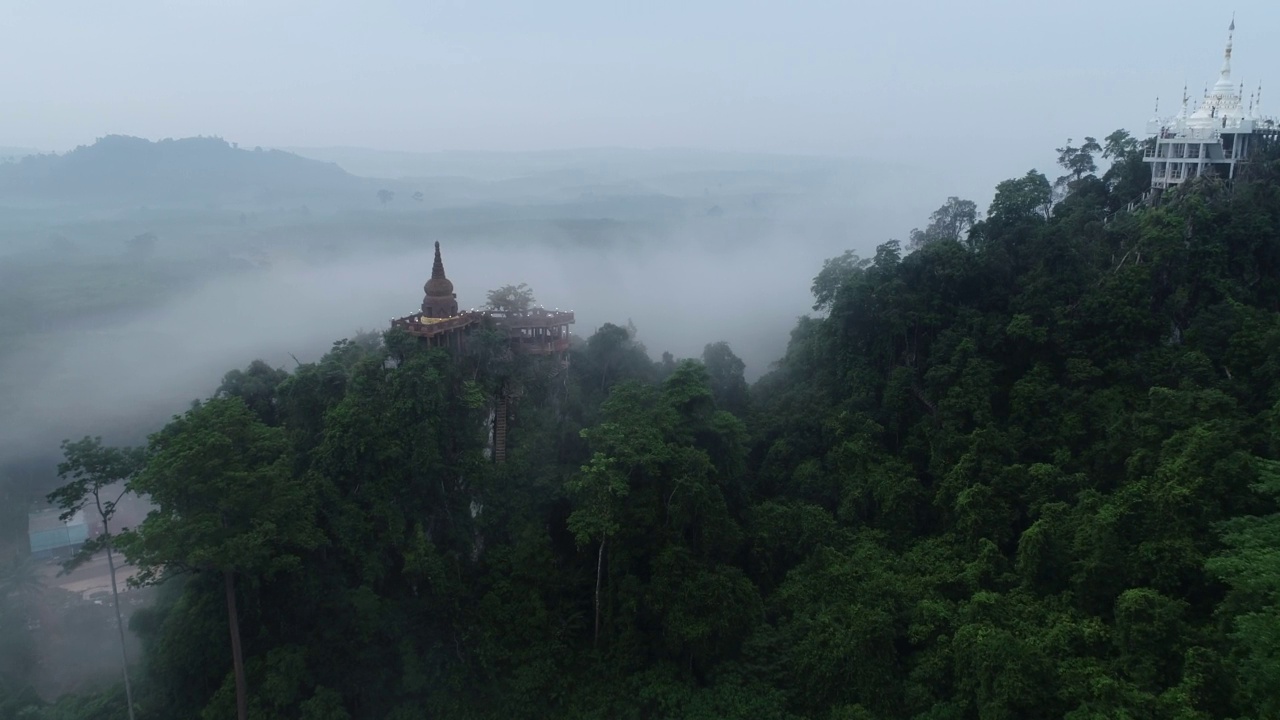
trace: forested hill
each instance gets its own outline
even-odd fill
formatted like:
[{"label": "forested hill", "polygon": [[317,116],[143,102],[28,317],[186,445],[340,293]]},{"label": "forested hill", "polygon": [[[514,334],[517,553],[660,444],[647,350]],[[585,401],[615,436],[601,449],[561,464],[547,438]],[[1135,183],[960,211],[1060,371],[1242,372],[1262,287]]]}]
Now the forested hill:
[{"label": "forested hill", "polygon": [[[1261,157],[1233,187],[1202,177],[1150,207],[1117,213],[1145,191],[1138,145],[1113,135],[1110,172],[1097,178],[1089,147],[1063,149],[1067,175],[1056,185],[1036,171],[1001,184],[981,221],[970,204],[953,198],[905,249],[890,241],[865,260],[849,254],[830,260],[813,281],[817,316],[798,322],[779,367],[750,389],[730,348],[713,342],[700,361],[652,360],[630,331],[610,324],[573,349],[568,367],[510,356],[483,334],[463,357],[425,350],[398,334],[339,342],[323,360],[285,372],[258,364],[228,374],[220,392],[155,435],[131,482],[158,510],[119,544],[144,569],[170,568],[159,605],[134,617],[147,652],[133,673],[138,718],[233,717],[236,697],[226,589],[233,586],[251,718],[893,718],[927,720],[1043,718],[1272,718],[1280,716],[1280,513],[1280,156]],[[517,395],[508,463],[485,461],[485,419],[500,393]],[[125,717],[119,690],[35,710],[25,717]]]},{"label": "forested hill", "polygon": [[187,204],[204,207],[207,203],[280,201],[324,194],[351,194],[364,187],[364,183],[333,164],[307,159],[280,150],[240,149],[219,138],[198,137],[154,142],[135,137],[110,135],[61,155],[50,154],[30,155],[15,162],[0,165],[0,190],[8,203],[24,201],[133,202],[145,204]]}]

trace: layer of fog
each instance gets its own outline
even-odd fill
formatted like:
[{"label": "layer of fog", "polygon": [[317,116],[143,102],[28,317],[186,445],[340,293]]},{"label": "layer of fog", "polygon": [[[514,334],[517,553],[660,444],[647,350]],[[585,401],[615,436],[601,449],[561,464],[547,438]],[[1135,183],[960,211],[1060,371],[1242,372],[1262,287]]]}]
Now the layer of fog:
[{"label": "layer of fog", "polygon": [[107,442],[136,443],[195,400],[214,392],[224,373],[259,358],[284,369],[319,358],[335,340],[386,328],[390,319],[417,310],[431,265],[430,240],[442,241],[445,263],[462,308],[481,307],[488,289],[527,282],[543,305],[576,311],[575,333],[587,337],[606,322],[634,324],[651,357],[698,357],[707,343],[725,340],[746,363],[748,379],[754,380],[782,355],[797,317],[811,311],[810,286],[824,259],[849,249],[868,255],[875,245],[923,223],[948,193],[939,176],[906,168],[866,168],[838,173],[819,189],[811,189],[753,213],[744,199],[712,195],[704,202],[724,204],[726,217],[623,224],[601,236],[546,232],[555,223],[538,222],[513,235],[486,225],[424,228],[395,243],[352,235],[342,241],[330,234],[319,244],[335,250],[325,252],[266,233],[259,248],[272,260],[269,268],[216,278],[191,288],[183,298],[120,322],[55,330],[5,357],[0,369],[8,387],[0,404],[0,460],[56,456],[60,439],[101,434]]},{"label": "layer of fog", "polygon": [[[1,412],[0,452],[20,450],[45,454],[62,438],[101,434],[110,442],[138,442],[142,433],[215,390],[223,374],[259,357],[280,368],[317,359],[337,340],[364,330],[384,330],[391,318],[416,311],[432,264],[428,244],[411,253],[385,253],[315,266],[300,261],[275,263],[271,268],[219,279],[197,288],[177,302],[119,325],[84,329],[60,336],[56,345],[13,358],[13,367],[35,376]],[[486,291],[507,284],[529,283],[542,305],[576,311],[575,333],[587,337],[605,322],[634,323],[652,358],[667,350],[678,357],[699,357],[705,344],[725,339],[747,363],[749,377],[757,377],[783,353],[789,330],[810,305],[808,286],[822,261],[840,248],[780,240],[714,248],[693,241],[634,250],[570,250],[547,247],[451,243],[444,237],[444,259],[462,308],[483,306]]]}]

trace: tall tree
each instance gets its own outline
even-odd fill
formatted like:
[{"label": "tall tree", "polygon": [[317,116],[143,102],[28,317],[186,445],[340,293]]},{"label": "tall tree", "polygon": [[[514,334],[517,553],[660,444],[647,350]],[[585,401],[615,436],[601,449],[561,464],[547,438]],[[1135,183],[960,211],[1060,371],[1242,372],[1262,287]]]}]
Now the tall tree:
[{"label": "tall tree", "polygon": [[115,537],[110,529],[118,503],[128,491],[128,484],[144,466],[144,457],[141,449],[104,447],[100,437],[86,437],[79,441],[62,443],[64,459],[58,466],[59,477],[66,483],[47,496],[48,500],[62,509],[61,519],[65,521],[85,508],[91,502],[101,522],[102,530],[98,536],[87,541],[75,556],[64,565],[68,571],[104,550],[107,558],[120,647],[127,705],[130,719],[135,718],[128,657],[116,575],[114,552]]},{"label": "tall tree", "polygon": [[961,199],[955,196],[950,196],[945,203],[931,214],[929,224],[924,230],[912,229],[909,239],[909,248],[916,249],[934,241],[944,241],[963,242],[967,237],[969,231],[978,220],[977,206],[973,201]]},{"label": "tall tree", "polygon": [[1117,129],[1104,138],[1102,149],[1102,158],[1115,161],[1141,148],[1139,142],[1127,131],[1123,129]]},{"label": "tall tree", "polygon": [[826,260],[811,285],[811,292],[815,300],[812,309],[819,312],[826,312],[832,308],[842,287],[853,278],[870,266],[872,262],[871,258],[862,259],[851,250],[847,250],[839,256]]},{"label": "tall tree", "polygon": [[603,394],[615,382],[633,376],[632,370],[639,365],[638,359],[647,361],[642,347],[634,341],[634,328],[626,328],[610,323],[606,323],[587,340],[586,357],[590,367],[599,374],[599,389]]},{"label": "tall tree", "polygon": [[590,461],[565,486],[576,505],[566,524],[580,546],[594,543],[596,547],[596,580],[594,597],[595,623],[594,642],[598,642],[600,630],[600,597],[607,542],[620,530],[621,501],[630,493],[630,484],[636,476],[655,469],[667,458],[668,450],[663,437],[663,427],[670,424],[670,420],[658,421],[659,396],[652,387],[630,380],[614,387],[603,407],[606,419],[595,427],[582,430],[581,434],[589,443],[593,451]]},{"label": "tall tree", "polygon": [[[578,506],[568,517],[567,526],[580,546],[596,544],[596,577],[593,597],[594,619],[593,644],[598,645],[600,633],[602,580],[606,546],[609,539],[619,530],[618,505],[628,493],[627,470],[620,458],[596,451],[589,464],[582,466],[580,474],[566,482],[566,488],[577,501]],[[584,429],[582,437],[593,438],[617,429],[615,425],[597,430],[594,436]]]},{"label": "tall tree", "polygon": [[215,394],[219,397],[239,397],[265,424],[273,426],[279,424],[278,389],[289,377],[288,372],[278,368],[273,368],[261,360],[254,360],[245,370],[236,369],[225,374],[222,382]]},{"label": "tall tree", "polygon": [[727,342],[722,341],[705,345],[702,358],[707,371],[710,385],[717,407],[740,417],[744,416],[749,402],[748,386],[744,376],[745,364],[732,350]]},{"label": "tall tree", "polygon": [[1009,222],[1036,216],[1048,220],[1053,202],[1052,186],[1043,174],[1035,170],[1031,170],[1022,177],[1006,180],[997,185],[994,197],[987,214],[989,218],[1001,222]]},{"label": "tall tree", "polygon": [[517,285],[507,285],[487,293],[487,309],[507,313],[527,312],[533,305],[535,301],[533,291],[524,283]]},{"label": "tall tree", "polygon": [[1070,183],[1079,181],[1084,175],[1096,172],[1097,167],[1094,155],[1105,152],[1103,148],[1094,137],[1085,137],[1083,143],[1078,148],[1072,145],[1073,140],[1069,138],[1064,146],[1056,149],[1059,154],[1057,163],[1067,171],[1067,175],[1060,177],[1054,185],[1069,188]]},{"label": "tall tree", "polygon": [[238,718],[247,719],[248,695],[237,608],[237,576],[269,577],[301,567],[300,552],[318,546],[323,539],[314,522],[315,498],[309,486],[289,474],[283,430],[264,425],[240,398],[230,397],[199,403],[150,439],[148,465],[129,484],[130,489],[149,498],[157,507],[136,530],[121,535],[120,543],[130,561],[139,568],[138,584],[152,583],[174,572],[208,572],[222,575],[232,653]]},{"label": "tall tree", "polygon": [[1107,136],[1104,140],[1102,157],[1110,161],[1111,165],[1103,176],[1103,181],[1112,194],[1112,209],[1118,209],[1126,204],[1140,199],[1150,188],[1151,172],[1143,158],[1144,144],[1131,136],[1126,130],[1118,129]]}]

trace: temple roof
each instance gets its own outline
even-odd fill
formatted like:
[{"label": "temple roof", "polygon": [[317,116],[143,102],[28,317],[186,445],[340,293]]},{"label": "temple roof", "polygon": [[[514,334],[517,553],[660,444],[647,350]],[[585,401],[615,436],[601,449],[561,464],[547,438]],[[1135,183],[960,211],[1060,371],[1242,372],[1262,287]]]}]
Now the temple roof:
[{"label": "temple roof", "polygon": [[1217,81],[1211,86],[1206,87],[1201,101],[1193,105],[1184,84],[1180,111],[1172,117],[1159,117],[1158,102],[1156,115],[1147,124],[1147,132],[1167,140],[1181,139],[1212,141],[1224,133],[1252,133],[1258,130],[1280,128],[1280,120],[1263,115],[1261,104],[1261,84],[1250,97],[1245,97],[1244,86],[1232,77],[1233,44],[1235,25],[1233,17],[1228,29],[1228,36]]},{"label": "temple roof", "polygon": [[1235,26],[1233,18],[1230,27],[1219,78],[1212,88],[1207,91],[1201,105],[1190,117],[1188,123],[1189,127],[1213,127],[1221,123],[1221,118],[1235,118],[1242,117],[1246,114],[1240,90],[1231,79],[1231,61],[1233,49],[1233,37]]}]

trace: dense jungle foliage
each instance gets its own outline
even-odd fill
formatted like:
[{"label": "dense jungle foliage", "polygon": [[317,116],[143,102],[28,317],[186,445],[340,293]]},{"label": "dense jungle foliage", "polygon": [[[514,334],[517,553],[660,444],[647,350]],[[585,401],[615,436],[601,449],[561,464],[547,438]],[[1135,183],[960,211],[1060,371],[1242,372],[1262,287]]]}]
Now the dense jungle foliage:
[{"label": "dense jungle foliage", "polygon": [[[1233,186],[1208,177],[1129,212],[1147,188],[1138,144],[1121,134],[1062,150],[1067,175],[1055,184],[1036,171],[1000,184],[985,218],[953,198],[904,250],[890,241],[865,260],[849,254],[828,261],[813,283],[816,316],[799,320],[779,365],[750,389],[730,348],[711,343],[701,360],[650,359],[630,329],[609,325],[572,349],[569,364],[509,355],[497,335],[480,336],[462,357],[423,349],[399,334],[338,342],[323,360],[286,373],[259,363],[228,374],[221,390],[155,435],[131,481],[159,509],[116,541],[133,562],[164,577],[160,601],[132,622],[146,647],[132,678],[138,719],[233,718],[237,701],[227,614],[233,598],[243,649],[249,718],[363,718],[909,718],[935,720],[1039,718],[1280,718],[1280,154],[1261,156]],[[4,718],[126,718],[123,689],[42,706],[11,697]],[[492,398],[515,395],[508,462],[485,459]],[[1099,178],[1093,148],[1113,161]]]}]

